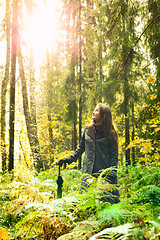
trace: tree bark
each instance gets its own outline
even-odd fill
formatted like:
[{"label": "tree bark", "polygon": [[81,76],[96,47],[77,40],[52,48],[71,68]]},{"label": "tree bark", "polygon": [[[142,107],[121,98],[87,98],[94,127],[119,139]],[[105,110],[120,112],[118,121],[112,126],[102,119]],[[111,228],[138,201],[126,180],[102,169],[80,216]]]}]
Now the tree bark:
[{"label": "tree bark", "polygon": [[77,123],[77,118],[76,105],[76,101],[74,100],[72,104],[73,104],[73,110],[72,108],[73,114],[73,141],[72,150],[75,150],[77,146],[77,131],[76,127]]},{"label": "tree bark", "polygon": [[2,152],[2,171],[4,174],[7,170],[7,166],[6,159],[7,161],[6,146],[5,138],[6,134],[6,99],[7,87],[9,82],[9,78],[10,60],[10,6],[10,0],[6,0],[6,37],[7,47],[6,58],[5,75],[2,83],[1,98],[1,147],[3,151]]},{"label": "tree bark", "polygon": [[43,166],[41,158],[40,149],[38,138],[37,127],[35,112],[35,101],[33,101],[33,95],[31,101],[32,105],[29,106],[29,99],[28,94],[26,81],[24,68],[23,63],[23,59],[20,48],[19,46],[18,56],[19,68],[22,87],[23,106],[26,123],[28,136],[31,149],[33,157],[34,163],[35,164],[33,164],[36,171],[39,172],[41,168],[42,170],[43,168]]},{"label": "tree bark", "polygon": [[130,135],[129,130],[130,126],[129,121],[129,109],[128,104],[129,106],[129,101],[128,90],[129,92],[128,84],[128,80],[126,74],[124,77],[124,105],[125,121],[125,152],[126,164],[127,166],[130,165],[130,149],[126,147],[129,145],[130,141]]},{"label": "tree bark", "polygon": [[[123,71],[124,89],[124,106],[125,124],[125,154],[126,166],[130,165],[130,150],[131,149],[127,148],[130,142],[130,133],[129,112],[129,85],[127,73],[127,67],[129,67],[125,61],[123,61]],[[122,50],[122,54],[124,57],[128,47],[126,43],[128,40],[128,36],[127,32],[125,11],[126,11],[128,7],[128,3],[124,2],[123,1],[121,13],[122,15],[123,33],[123,39]]]},{"label": "tree bark", "polygon": [[13,0],[13,4],[12,23],[12,44],[11,63],[11,72],[10,91],[10,111],[9,128],[10,126],[9,133],[9,137],[10,141],[9,146],[9,163],[8,170],[10,171],[14,169],[14,136],[15,110],[15,89],[16,71],[16,61],[17,49],[18,31],[18,0]]},{"label": "tree bark", "polygon": [[[135,135],[135,126],[134,111],[134,102],[132,102],[132,141],[134,141]],[[134,166],[136,162],[135,161],[135,147],[132,147],[132,163]]]},{"label": "tree bark", "polygon": [[47,107],[48,123],[49,141],[49,148],[50,162],[48,162],[48,166],[46,163],[46,167],[48,167],[50,163],[51,165],[54,161],[54,148],[53,133],[52,120],[53,102],[53,98],[55,98],[52,87],[53,75],[51,62],[50,57],[48,50],[46,51],[47,61],[47,100],[46,98],[47,103]]},{"label": "tree bark", "polygon": [[[78,61],[79,68],[79,72],[78,76],[79,80],[79,142],[80,142],[82,135],[82,47],[81,30],[81,8],[82,8],[81,4],[81,0],[79,0],[79,7],[78,12],[79,10],[78,17],[78,34],[79,42],[78,47],[79,63]],[[80,156],[78,163],[78,169],[81,169],[81,158]]]}]

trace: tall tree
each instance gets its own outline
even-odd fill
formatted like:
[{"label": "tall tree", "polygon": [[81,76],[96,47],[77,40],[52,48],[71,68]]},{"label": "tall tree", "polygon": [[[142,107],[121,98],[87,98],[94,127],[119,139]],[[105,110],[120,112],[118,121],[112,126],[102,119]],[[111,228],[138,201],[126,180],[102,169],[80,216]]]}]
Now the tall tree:
[{"label": "tall tree", "polygon": [[86,6],[83,10],[83,20],[82,25],[84,24],[85,26],[83,30],[82,36],[83,38],[83,75],[85,88],[86,88],[85,93],[88,98],[88,102],[90,103],[90,107],[93,108],[97,103],[97,102],[101,95],[97,90],[98,81],[97,74],[97,56],[98,58],[97,49],[97,44],[95,30],[96,26],[94,12],[94,4],[92,0],[86,0],[88,1],[84,1]]},{"label": "tall tree", "polygon": [[152,22],[155,18],[155,20],[146,33],[147,33],[146,37],[149,42],[150,53],[150,57],[151,57],[156,67],[156,80],[155,85],[156,89],[155,90],[157,93],[157,101],[160,102],[160,17],[158,17],[160,14],[160,4],[158,0],[148,0],[148,8],[150,16],[148,23]]},{"label": "tall tree", "polygon": [[[78,74],[79,90],[79,121],[79,142],[80,142],[82,135],[82,111],[83,107],[82,106],[83,102],[82,95],[82,25],[81,27],[82,22],[81,18],[82,6],[81,0],[79,0],[78,5],[79,3],[78,14],[78,32],[77,30],[78,38]],[[79,160],[78,168],[81,169],[81,156]]]},{"label": "tall tree", "polygon": [[10,91],[10,111],[9,128],[10,126],[9,133],[9,137],[10,141],[9,146],[9,163],[8,170],[10,171],[14,169],[14,136],[15,116],[15,90],[16,72],[16,61],[17,53],[18,35],[18,0],[13,0],[12,10],[13,8],[12,17],[12,42],[11,61],[11,72]]},{"label": "tall tree", "polygon": [[130,149],[126,147],[129,145],[130,141],[130,126],[129,119],[130,121],[129,110],[129,93],[130,91],[129,86],[129,82],[127,72],[129,66],[128,63],[125,58],[126,54],[127,53],[129,49],[128,48],[129,37],[127,29],[127,17],[126,13],[128,13],[128,9],[129,5],[128,6],[128,1],[122,1],[121,7],[122,23],[123,28],[122,29],[123,37],[122,50],[122,54],[124,61],[122,64],[123,68],[123,76],[122,74],[124,89],[124,105],[125,123],[125,147],[126,165],[130,165]]},{"label": "tall tree", "polygon": [[[29,141],[31,150],[31,152],[33,159],[33,164],[37,172],[44,168],[43,167],[40,151],[40,147],[38,137],[37,129],[36,114],[35,93],[35,80],[33,58],[34,60],[33,54],[32,47],[29,47],[29,71],[30,85],[29,83],[27,87],[27,80],[24,65],[24,59],[23,61],[21,42],[22,42],[21,37],[20,30],[22,29],[17,29],[17,52],[16,52],[18,59],[19,66],[19,70],[21,81],[22,91],[23,105],[24,113]],[[29,1],[24,1],[29,14],[33,14],[33,1],[31,0]],[[17,25],[18,23],[18,17],[20,18],[23,23],[22,14],[23,10],[22,8],[22,4],[19,4],[19,15],[17,18]]]},{"label": "tall tree", "polygon": [[[106,75],[103,80],[102,91],[105,100],[111,105],[116,101],[118,95],[120,94],[121,98],[118,109],[120,109],[121,113],[123,112],[125,121],[125,153],[126,165],[130,164],[130,151],[127,147],[130,141],[130,102],[132,98],[131,94],[131,87],[133,75],[131,66],[133,65],[133,60],[135,56],[135,53],[129,51],[136,40],[136,28],[135,30],[138,5],[138,3],[136,0],[135,2],[122,0],[112,1],[109,0],[104,3],[98,5],[100,6],[99,11],[102,14],[96,19],[97,23],[101,23],[98,26],[98,31],[101,38],[101,44],[98,46],[104,46],[103,49],[106,49],[105,58],[101,63],[103,63],[102,67],[106,67]],[[102,36],[105,34],[105,37]]]},{"label": "tall tree", "polygon": [[[69,3],[65,3],[64,6],[65,12],[64,10],[65,20],[66,18],[65,27],[67,35],[66,52],[67,50],[69,65],[68,63],[69,69],[68,76],[67,76],[65,84],[65,93],[67,97],[66,100],[66,104],[68,107],[68,115],[67,119],[72,122],[73,126],[72,139],[72,148],[74,151],[77,145],[77,109],[79,101],[78,98],[78,93],[80,89],[80,84],[79,86],[77,85],[81,83],[78,80],[78,71],[77,69],[79,68],[78,63],[78,34],[77,34],[79,26],[78,27],[78,23],[79,17],[78,19],[79,9],[79,0],[75,1],[76,2],[70,1]],[[71,114],[71,110],[72,108],[72,112]]]},{"label": "tall tree", "polygon": [[48,121],[48,125],[49,139],[49,147],[50,159],[54,160],[53,152],[54,150],[53,134],[52,121],[53,102],[53,97],[55,100],[55,96],[53,92],[53,77],[51,61],[50,56],[48,50],[47,52],[47,78],[46,80],[47,84],[46,91],[47,95],[46,100]]},{"label": "tall tree", "polygon": [[23,62],[23,57],[22,57],[20,45],[19,44],[18,58],[20,75],[22,87],[23,106],[25,119],[26,121],[27,131],[30,145],[32,152],[34,163],[34,167],[39,173],[40,169],[43,169],[43,165],[40,152],[40,149],[38,137],[36,119],[35,110],[35,106],[29,105],[32,104],[30,103],[35,104],[35,100],[33,103],[33,99],[31,99],[32,101],[29,101],[28,91],[26,81],[25,72]]},{"label": "tall tree", "polygon": [[6,39],[7,44],[6,53],[6,61],[5,70],[5,74],[4,78],[2,82],[1,99],[1,146],[3,150],[2,153],[2,171],[3,173],[7,170],[7,166],[6,159],[7,161],[6,146],[6,142],[5,138],[6,134],[6,99],[7,87],[9,82],[9,78],[10,60],[10,27],[11,29],[10,22],[11,15],[10,12],[10,0],[6,0],[6,14],[5,21]]}]

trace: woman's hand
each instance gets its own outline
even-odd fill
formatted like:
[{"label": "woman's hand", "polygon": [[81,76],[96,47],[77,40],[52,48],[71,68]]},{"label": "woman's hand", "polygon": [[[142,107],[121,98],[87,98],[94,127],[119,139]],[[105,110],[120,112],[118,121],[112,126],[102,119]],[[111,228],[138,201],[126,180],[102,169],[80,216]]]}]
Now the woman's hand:
[{"label": "woman's hand", "polygon": [[68,163],[66,159],[62,159],[58,161],[60,162],[56,163],[61,166],[64,164]]}]

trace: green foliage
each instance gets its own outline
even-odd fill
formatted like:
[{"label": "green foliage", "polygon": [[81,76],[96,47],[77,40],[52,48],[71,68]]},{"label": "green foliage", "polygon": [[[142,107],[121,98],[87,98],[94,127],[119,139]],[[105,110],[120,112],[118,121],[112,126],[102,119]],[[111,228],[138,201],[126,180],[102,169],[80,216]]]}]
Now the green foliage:
[{"label": "green foliage", "polygon": [[108,227],[112,226],[116,226],[124,222],[126,222],[127,218],[128,214],[129,216],[129,211],[124,209],[124,204],[118,203],[120,204],[112,205],[114,206],[109,206],[104,209],[103,209],[97,213],[97,217],[100,222],[105,226],[109,226]]},{"label": "green foliage", "polygon": [[150,203],[153,206],[160,206],[160,188],[154,185],[147,185],[149,186],[144,186],[139,190],[135,193],[135,198],[131,200],[135,203],[142,204]]},{"label": "green foliage", "polygon": [[[103,201],[105,196],[112,198],[111,185],[106,183],[107,179],[98,179],[87,176],[83,176],[88,182],[88,192],[79,193],[81,183],[81,171],[74,169],[66,169],[61,171],[64,182],[62,193],[62,199],[57,199],[56,194],[57,186],[56,182],[58,175],[58,166],[49,170],[43,171],[35,178],[31,173],[28,177],[21,173],[13,181],[3,180],[3,195],[10,198],[1,198],[3,209],[0,210],[2,219],[0,223],[2,226],[11,228],[16,240],[20,237],[27,239],[33,237],[40,239],[44,239],[47,235],[52,239],[56,239],[62,235],[72,231],[74,229],[83,230],[81,224],[84,220],[94,222],[96,227],[91,229],[92,234],[105,228],[118,226],[122,224],[129,223],[135,224],[135,226],[140,226],[142,231],[138,230],[139,227],[130,233],[133,239],[137,239],[138,234],[150,234],[150,230],[153,226],[151,226],[150,221],[155,221],[154,225],[158,224],[160,212],[160,205],[159,170],[156,165],[152,164],[148,167],[139,165],[128,168],[128,173],[126,173],[126,169],[122,168],[118,170],[119,186],[121,197],[121,202],[117,204],[112,205],[108,202]],[[156,234],[157,228],[155,228],[154,235]],[[104,176],[102,172],[101,177]],[[12,194],[10,192],[12,188]]]},{"label": "green foliage", "polygon": [[51,168],[51,169],[44,171],[40,172],[37,177],[39,178],[37,179],[41,179],[39,180],[44,181],[48,179],[55,179],[58,171],[56,173],[56,169],[55,168]]},{"label": "green foliage", "polygon": [[[130,147],[135,147],[137,151],[138,149],[137,156],[139,160],[140,161],[138,162],[143,161],[147,164],[154,162],[158,164],[159,160],[159,156],[160,146],[159,142],[160,134],[160,115],[159,106],[160,108],[159,102],[155,99],[157,96],[157,91],[150,89],[150,91],[146,100],[146,103],[139,113],[137,126],[138,124],[138,134],[139,138],[138,138],[132,142]],[[148,85],[152,85],[152,88],[155,84],[155,83],[149,81],[155,81],[152,77],[148,78]]]},{"label": "green foliage", "polygon": [[0,182],[1,184],[5,184],[9,183],[13,180],[14,176],[14,171],[10,171],[12,172],[8,172],[2,175],[1,179],[0,177]]},{"label": "green foliage", "polygon": [[126,169],[120,169],[123,171],[118,171],[119,179],[120,182],[123,181],[125,182],[125,186],[129,188],[133,191],[135,191],[140,188],[144,186],[151,185],[155,185],[159,187],[160,187],[160,175],[159,166],[158,166],[154,163],[146,166],[139,164],[138,164],[135,166],[129,166],[128,169],[128,174],[125,173]]},{"label": "green foliage", "polygon": [[133,188],[136,189],[140,187],[149,185],[153,185],[153,184],[160,187],[160,176],[159,169],[158,167],[153,165],[153,166],[150,165],[149,167],[145,168],[143,172],[139,172],[137,180],[135,183],[134,185],[133,183]]}]

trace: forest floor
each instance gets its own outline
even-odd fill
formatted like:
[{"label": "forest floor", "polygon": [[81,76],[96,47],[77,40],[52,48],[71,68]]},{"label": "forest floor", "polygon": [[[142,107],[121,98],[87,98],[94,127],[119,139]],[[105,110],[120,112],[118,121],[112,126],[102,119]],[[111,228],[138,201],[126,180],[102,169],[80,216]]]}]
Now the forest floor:
[{"label": "forest floor", "polygon": [[[110,203],[102,201],[103,194],[107,192],[112,199],[113,186],[94,179],[92,184],[88,191],[82,194],[78,193],[82,174],[80,170],[72,169],[66,169],[62,171],[63,185],[62,194],[62,198],[57,199],[57,166],[41,172],[36,176],[30,171],[23,168],[16,174],[6,174],[0,177],[0,240],[29,239],[77,239],[81,240],[90,239],[135,239],[139,240],[143,239],[156,240],[160,239],[160,167],[153,163],[147,166],[138,165],[134,167],[129,167],[127,171],[125,167],[119,167],[118,172],[120,199],[120,203],[111,205]],[[107,229],[115,228],[119,226],[122,231],[122,226],[128,228],[128,232],[118,233],[113,231],[101,232]]]}]

